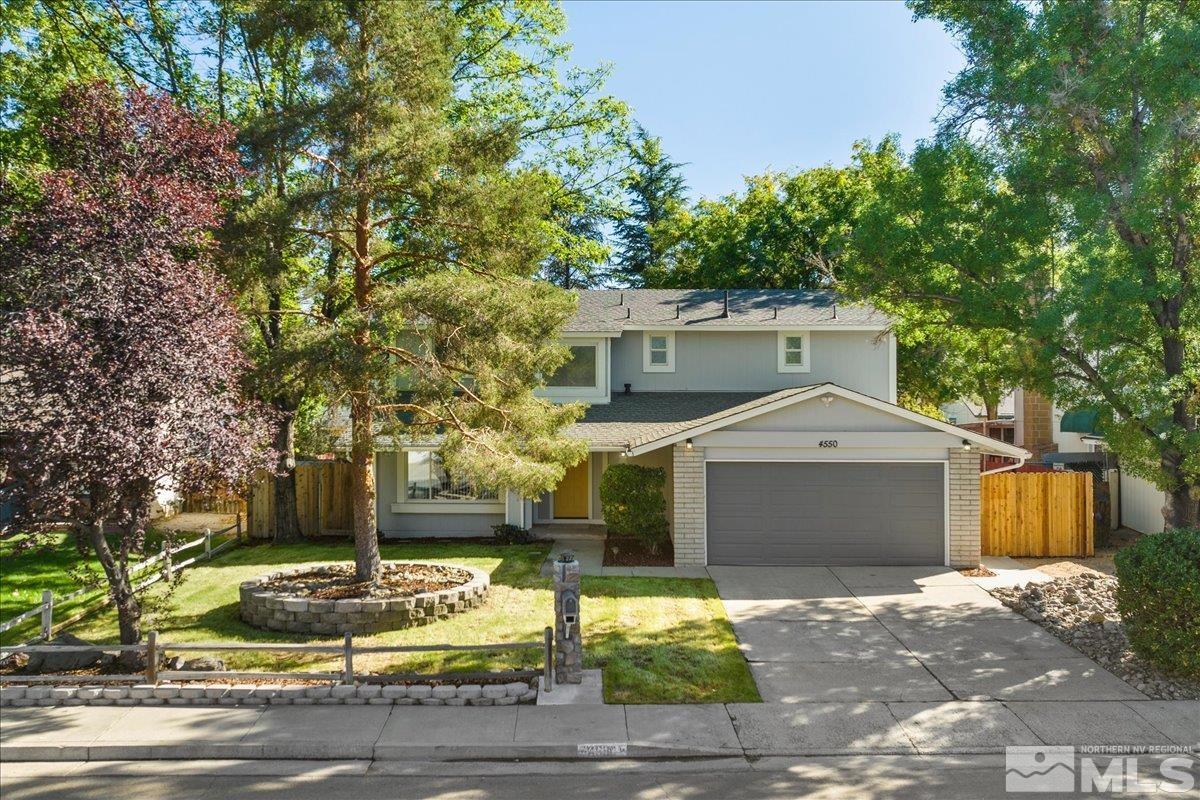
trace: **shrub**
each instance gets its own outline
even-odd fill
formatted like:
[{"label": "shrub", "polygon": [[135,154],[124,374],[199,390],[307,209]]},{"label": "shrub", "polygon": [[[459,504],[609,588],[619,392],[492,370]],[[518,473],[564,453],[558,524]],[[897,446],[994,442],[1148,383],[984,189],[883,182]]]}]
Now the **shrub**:
[{"label": "shrub", "polygon": [[1162,669],[1192,678],[1200,678],[1200,529],[1177,529],[1162,533],[1143,536],[1130,546],[1117,552],[1114,560],[1119,581],[1116,596],[1118,608],[1134,651]]},{"label": "shrub", "polygon": [[527,544],[534,539],[531,531],[509,523],[502,523],[491,526],[493,531],[495,542],[500,545]]},{"label": "shrub", "polygon": [[611,532],[638,537],[653,553],[669,539],[669,528],[666,516],[666,505],[663,492],[666,478],[664,469],[624,463],[609,466],[602,475],[600,486],[600,500],[605,523]]}]

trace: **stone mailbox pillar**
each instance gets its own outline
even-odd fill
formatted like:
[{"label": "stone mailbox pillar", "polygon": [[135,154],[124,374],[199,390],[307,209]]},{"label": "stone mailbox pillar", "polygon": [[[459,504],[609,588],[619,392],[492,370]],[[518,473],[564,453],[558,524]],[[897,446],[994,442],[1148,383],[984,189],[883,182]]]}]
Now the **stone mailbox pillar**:
[{"label": "stone mailbox pillar", "polygon": [[556,682],[562,684],[578,684],[582,682],[582,643],[580,609],[580,565],[571,552],[564,552],[554,563],[555,654],[555,666]]}]

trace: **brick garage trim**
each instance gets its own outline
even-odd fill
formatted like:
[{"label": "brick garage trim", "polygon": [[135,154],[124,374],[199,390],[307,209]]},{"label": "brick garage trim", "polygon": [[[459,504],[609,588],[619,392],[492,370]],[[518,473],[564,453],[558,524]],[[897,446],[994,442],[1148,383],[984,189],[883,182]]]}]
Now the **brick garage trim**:
[{"label": "brick garage trim", "polygon": [[[485,600],[490,584],[490,576],[482,570],[455,563],[455,567],[473,575],[466,583],[452,589],[385,598],[326,600],[305,598],[264,589],[262,584],[313,570],[309,566],[273,573],[242,583],[240,587],[240,617],[248,624],[259,629],[311,634],[372,633],[418,626],[471,609]],[[433,562],[406,561],[384,563],[429,564]]]},{"label": "brick garage trim", "polygon": [[673,532],[674,562],[676,566],[704,566],[707,562],[706,529],[706,484],[704,448],[694,447],[690,450],[682,443],[676,443],[673,447],[673,499],[674,523]]},{"label": "brick garage trim", "polygon": [[949,549],[947,559],[950,567],[976,567],[980,561],[980,454],[952,448],[949,452],[948,510],[949,514]]}]

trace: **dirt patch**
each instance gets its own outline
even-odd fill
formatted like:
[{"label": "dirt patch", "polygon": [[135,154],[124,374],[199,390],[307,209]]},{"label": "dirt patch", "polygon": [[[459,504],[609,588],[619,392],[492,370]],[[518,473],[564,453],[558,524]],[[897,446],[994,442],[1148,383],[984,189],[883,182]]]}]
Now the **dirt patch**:
[{"label": "dirt patch", "polygon": [[659,545],[657,553],[652,552],[641,540],[635,537],[609,535],[606,539],[603,566],[674,566],[674,558],[673,547],[669,541]]},{"label": "dirt patch", "polygon": [[1023,567],[1036,569],[1056,578],[1068,578],[1078,576],[1115,576],[1114,556],[1117,551],[1129,545],[1143,534],[1128,528],[1122,528],[1110,533],[1109,538],[1110,544],[1096,547],[1093,556],[1040,558],[1020,557],[1015,558]]},{"label": "dirt patch", "polygon": [[993,577],[997,574],[983,565],[973,568],[965,568],[957,570],[961,574],[967,577]]},{"label": "dirt patch", "polygon": [[472,580],[473,575],[466,570],[441,564],[385,564],[380,579],[376,582],[361,582],[356,580],[354,567],[350,565],[334,565],[316,568],[312,571],[288,575],[262,584],[263,589],[277,593],[319,600],[359,599],[401,597],[422,593],[443,591],[459,587]]}]

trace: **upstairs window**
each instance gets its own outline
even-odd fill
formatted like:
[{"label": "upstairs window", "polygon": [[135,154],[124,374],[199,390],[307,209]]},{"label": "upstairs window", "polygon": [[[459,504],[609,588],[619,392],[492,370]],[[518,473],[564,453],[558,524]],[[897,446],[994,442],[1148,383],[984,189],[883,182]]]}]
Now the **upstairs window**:
[{"label": "upstairs window", "polygon": [[557,370],[547,383],[547,387],[576,388],[589,388],[597,386],[597,377],[598,361],[597,356],[598,346],[593,344],[586,345],[573,345],[569,347],[571,354],[571,358]]},{"label": "upstairs window", "polygon": [[643,361],[643,372],[674,372],[675,350],[674,332],[666,332],[644,331]]},{"label": "upstairs window", "polygon": [[810,372],[809,333],[805,331],[780,331],[778,335],[778,373],[805,373]]}]

